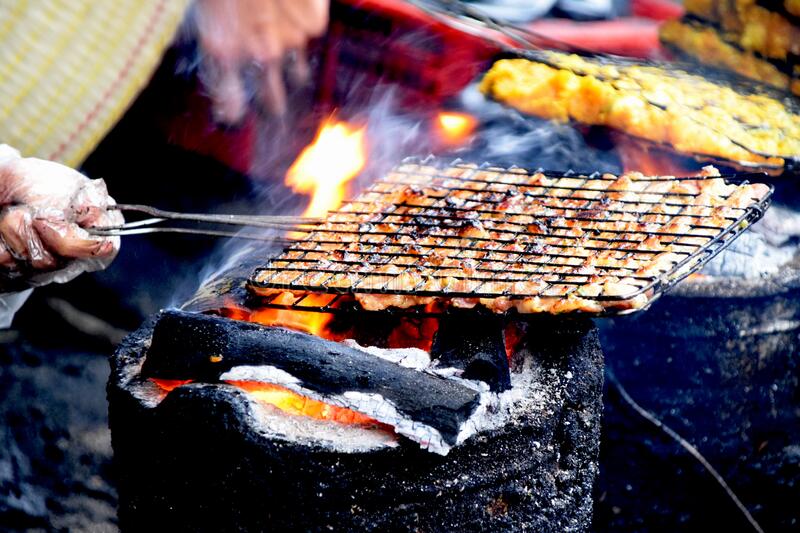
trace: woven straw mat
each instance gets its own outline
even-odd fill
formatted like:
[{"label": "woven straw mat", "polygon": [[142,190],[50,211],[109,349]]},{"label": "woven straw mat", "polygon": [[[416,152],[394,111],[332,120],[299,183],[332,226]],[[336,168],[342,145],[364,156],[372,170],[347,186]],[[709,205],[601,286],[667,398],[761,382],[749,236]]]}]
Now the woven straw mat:
[{"label": "woven straw mat", "polygon": [[0,5],[0,143],[10,144],[27,156],[34,156],[77,166],[83,161],[120,118],[150,78],[181,22],[190,0],[1,0]]}]

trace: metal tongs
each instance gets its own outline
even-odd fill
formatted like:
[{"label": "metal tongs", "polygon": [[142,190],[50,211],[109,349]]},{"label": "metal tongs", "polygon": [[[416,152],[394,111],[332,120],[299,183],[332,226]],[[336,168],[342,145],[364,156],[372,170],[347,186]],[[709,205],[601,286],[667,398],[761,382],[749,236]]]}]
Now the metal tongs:
[{"label": "metal tongs", "polygon": [[189,227],[163,226],[162,223],[170,221],[179,221],[259,228],[281,231],[309,231],[310,227],[322,222],[322,219],[292,216],[273,216],[184,213],[164,210],[145,205],[133,204],[117,204],[108,208],[122,211],[143,213],[153,217],[114,226],[93,227],[87,230],[92,235],[107,237],[155,233],[173,233],[242,238],[269,241],[275,241],[275,236],[263,234]]}]

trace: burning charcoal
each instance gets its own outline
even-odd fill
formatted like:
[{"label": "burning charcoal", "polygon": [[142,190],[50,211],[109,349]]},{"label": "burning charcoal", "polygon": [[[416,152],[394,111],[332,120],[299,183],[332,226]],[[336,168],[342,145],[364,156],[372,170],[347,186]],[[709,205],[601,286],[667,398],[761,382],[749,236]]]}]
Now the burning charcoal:
[{"label": "burning charcoal", "polygon": [[505,350],[502,323],[494,317],[478,318],[454,315],[442,318],[431,349],[431,356],[439,360],[441,366],[463,369],[462,378],[477,380],[487,383],[492,391],[499,392],[510,389],[511,385],[508,360]]},{"label": "burning charcoal", "polygon": [[[397,411],[397,415],[418,425],[424,425],[439,433],[448,445],[455,444],[460,432],[479,404],[480,394],[462,384],[434,375],[402,367],[391,362],[342,344],[299,332],[210,316],[167,310],[159,318],[154,329],[152,342],[142,369],[142,376],[149,378],[218,382],[225,374],[232,375],[237,369],[262,367],[265,372],[285,376],[304,389],[351,404],[346,406],[393,425],[392,421],[381,417],[387,403]],[[365,402],[366,395],[378,396],[375,402]]]}]

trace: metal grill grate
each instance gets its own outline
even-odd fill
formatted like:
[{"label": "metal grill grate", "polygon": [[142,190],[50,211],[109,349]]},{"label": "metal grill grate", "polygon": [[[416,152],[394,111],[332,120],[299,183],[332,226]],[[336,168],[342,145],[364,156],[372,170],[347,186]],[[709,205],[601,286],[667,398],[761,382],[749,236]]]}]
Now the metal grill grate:
[{"label": "metal grill grate", "polygon": [[645,177],[640,175],[586,175],[473,165],[457,161],[448,165],[432,159],[406,161],[330,216],[325,224],[293,243],[250,277],[250,291],[263,299],[261,305],[290,309],[326,311],[341,310],[354,300],[365,310],[407,308],[439,312],[445,308],[482,306],[501,313],[515,309],[520,312],[616,314],[641,308],[717,254],[751,223],[760,218],[769,203],[772,189],[764,185],[748,185],[743,174],[714,179]]}]

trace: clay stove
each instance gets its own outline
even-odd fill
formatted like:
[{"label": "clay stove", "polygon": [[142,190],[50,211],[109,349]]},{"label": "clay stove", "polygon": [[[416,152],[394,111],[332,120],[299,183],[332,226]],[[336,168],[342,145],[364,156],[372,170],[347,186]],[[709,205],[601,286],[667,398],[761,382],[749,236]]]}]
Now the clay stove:
[{"label": "clay stove", "polygon": [[[602,380],[602,356],[595,328],[588,322],[544,321],[526,331],[511,359],[511,381],[506,400],[490,407],[503,412],[484,413],[486,427],[480,433],[451,448],[445,456],[422,448],[409,427],[404,438],[380,423],[348,423],[286,413],[256,399],[240,385],[208,382],[189,383],[167,394],[145,376],[148,346],[155,341],[152,322],[127,339],[116,353],[109,393],[115,459],[119,466],[120,520],[123,527],[136,531],[153,523],[180,530],[409,530],[441,531],[520,530],[520,523],[532,530],[570,531],[586,529],[591,517],[591,488],[596,475]],[[418,419],[431,412],[431,390],[404,391],[407,401],[419,406]],[[467,399],[457,407],[472,410],[470,403],[489,390],[479,392],[442,380]],[[362,391],[391,389],[392,381],[350,384]],[[221,318],[205,318],[216,330],[241,327],[237,322]],[[387,368],[389,362],[360,351],[360,357]],[[420,371],[400,367],[403,377]],[[442,403],[455,401],[452,395],[441,399]],[[448,427],[444,416],[437,427]],[[192,338],[174,338],[179,344]],[[454,414],[443,405],[439,410]]]}]

